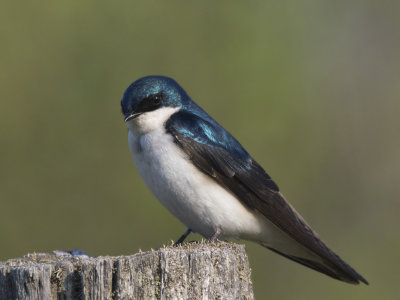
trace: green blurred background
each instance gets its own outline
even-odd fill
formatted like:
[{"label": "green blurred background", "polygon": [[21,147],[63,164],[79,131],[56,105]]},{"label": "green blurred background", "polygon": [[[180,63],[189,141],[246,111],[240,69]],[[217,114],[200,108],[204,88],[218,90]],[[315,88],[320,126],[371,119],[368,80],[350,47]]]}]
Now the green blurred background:
[{"label": "green blurred background", "polygon": [[257,299],[400,299],[399,183],[400,167],[400,1],[125,1],[3,2],[0,6],[0,165],[0,260],[22,256],[27,253],[76,248],[84,250],[93,255],[122,255],[159,247],[178,237],[185,227],[168,213],[149,192],[136,171],[127,146],[127,132],[120,111],[120,101],[123,91],[131,82],[144,75],[159,74],[174,77],[195,100],[231,132],[276,180],[287,197],[333,249],[370,281],[371,285],[357,287],[339,282],[284,259],[254,244],[247,244]]}]

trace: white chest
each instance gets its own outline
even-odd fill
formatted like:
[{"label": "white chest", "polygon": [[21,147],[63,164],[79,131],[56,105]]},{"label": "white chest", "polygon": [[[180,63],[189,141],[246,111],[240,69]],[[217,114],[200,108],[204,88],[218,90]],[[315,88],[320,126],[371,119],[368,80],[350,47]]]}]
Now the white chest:
[{"label": "white chest", "polygon": [[130,130],[128,137],[130,149],[137,168],[141,176],[149,188],[159,201],[174,215],[188,227],[206,237],[211,237],[219,227],[222,231],[222,236],[231,237],[238,237],[259,232],[262,227],[255,216],[246,209],[233,195],[220,186],[216,182],[200,171],[193,165],[186,155],[173,141],[173,137],[166,133],[164,127],[162,127],[142,135],[133,134]]}]

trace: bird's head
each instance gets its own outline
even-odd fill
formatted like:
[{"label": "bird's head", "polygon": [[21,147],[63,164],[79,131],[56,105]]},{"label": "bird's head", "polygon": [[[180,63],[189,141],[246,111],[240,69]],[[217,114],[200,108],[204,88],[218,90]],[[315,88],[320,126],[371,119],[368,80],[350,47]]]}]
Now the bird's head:
[{"label": "bird's head", "polygon": [[190,99],[186,93],[177,82],[170,78],[162,76],[147,76],[139,79],[132,83],[126,90],[121,101],[122,113],[127,126],[135,132],[144,133],[156,129],[166,121],[171,115],[182,107],[190,103]]}]

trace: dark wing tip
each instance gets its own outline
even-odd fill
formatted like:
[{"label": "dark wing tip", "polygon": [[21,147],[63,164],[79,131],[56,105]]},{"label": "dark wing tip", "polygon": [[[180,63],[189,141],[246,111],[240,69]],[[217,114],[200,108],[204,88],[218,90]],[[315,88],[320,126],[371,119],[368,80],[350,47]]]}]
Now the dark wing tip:
[{"label": "dark wing tip", "polygon": [[366,285],[369,285],[369,282],[363,277],[359,274],[357,274],[358,276],[358,280]]},{"label": "dark wing tip", "polygon": [[286,254],[280,251],[270,247],[266,246],[265,247],[274,252],[284,257],[317,271],[338,280],[348,283],[357,285],[361,282],[367,285],[369,285],[368,281],[359,274],[353,269],[350,266],[346,273],[342,270],[333,269],[326,266],[324,264],[307,259],[291,255]]}]

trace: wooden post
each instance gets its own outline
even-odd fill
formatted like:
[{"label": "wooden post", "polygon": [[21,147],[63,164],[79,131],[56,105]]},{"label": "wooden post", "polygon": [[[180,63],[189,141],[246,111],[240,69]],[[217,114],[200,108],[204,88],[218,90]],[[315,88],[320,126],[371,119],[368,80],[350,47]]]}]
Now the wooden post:
[{"label": "wooden post", "polygon": [[190,243],[177,247],[168,246],[157,250],[137,253],[131,256],[103,257],[73,256],[64,252],[55,252],[51,254],[29,254],[21,258],[0,262],[0,299],[155,299],[253,299],[253,295],[248,258],[243,245],[221,242],[216,243]]}]

